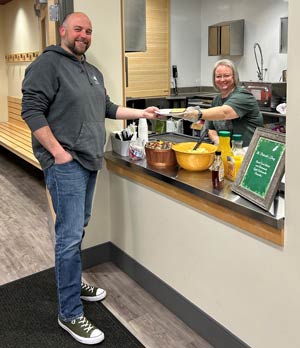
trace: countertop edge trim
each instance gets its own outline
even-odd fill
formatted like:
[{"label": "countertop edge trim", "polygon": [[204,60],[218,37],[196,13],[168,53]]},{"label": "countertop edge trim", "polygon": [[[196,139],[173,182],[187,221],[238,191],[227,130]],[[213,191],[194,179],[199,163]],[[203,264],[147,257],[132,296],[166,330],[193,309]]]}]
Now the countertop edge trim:
[{"label": "countertop edge trim", "polygon": [[202,212],[204,212],[219,219],[254,235],[268,241],[280,246],[284,246],[284,229],[277,229],[269,225],[249,217],[243,215],[237,212],[233,214],[231,210],[225,207],[223,207],[204,198],[201,198],[172,185],[171,185],[142,172],[136,172],[126,166],[119,163],[116,163],[106,158],[107,169],[112,172],[120,176],[149,187],[174,199],[190,206]]}]

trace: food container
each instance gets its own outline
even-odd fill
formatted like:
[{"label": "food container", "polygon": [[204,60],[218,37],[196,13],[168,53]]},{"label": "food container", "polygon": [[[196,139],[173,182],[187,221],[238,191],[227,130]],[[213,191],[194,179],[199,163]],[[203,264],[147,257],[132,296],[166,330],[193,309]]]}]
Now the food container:
[{"label": "food container", "polygon": [[129,149],[129,156],[132,160],[136,161],[141,160],[145,158],[145,153],[144,142],[145,141],[140,138],[136,139],[138,140],[132,141],[130,142]]},{"label": "food container", "polygon": [[116,138],[115,135],[115,133],[111,133],[112,150],[121,156],[129,156],[129,148],[130,140],[128,141],[121,141],[121,140]]},{"label": "food container", "polygon": [[172,145],[174,145],[170,142],[158,141],[153,141],[146,143],[145,147],[147,163],[152,166],[158,168],[166,168],[174,166],[176,166],[177,163],[175,153],[172,149]]},{"label": "food container", "polygon": [[216,149],[217,151],[217,146],[210,144],[206,143],[202,143],[197,150],[194,151],[193,149],[197,142],[184,142],[182,143],[173,144],[172,148],[175,152],[176,158],[178,163],[181,168],[191,171],[203,171],[208,169],[212,164],[214,160],[214,156]]}]

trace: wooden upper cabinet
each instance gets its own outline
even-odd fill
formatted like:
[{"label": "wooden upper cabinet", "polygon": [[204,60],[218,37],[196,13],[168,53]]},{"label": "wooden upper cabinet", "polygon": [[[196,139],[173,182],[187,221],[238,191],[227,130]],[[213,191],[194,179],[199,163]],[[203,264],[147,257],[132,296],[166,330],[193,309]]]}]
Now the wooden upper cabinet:
[{"label": "wooden upper cabinet", "polygon": [[209,28],[209,32],[208,51],[208,55],[211,56],[215,56],[219,54],[220,50],[220,38],[219,40],[220,31],[218,26],[210,26]]},{"label": "wooden upper cabinet", "polygon": [[135,97],[164,96],[170,94],[170,55],[169,32],[170,0],[146,0],[146,51],[142,52],[123,52],[126,58],[125,71],[125,79],[126,83],[125,90],[126,97]]},{"label": "wooden upper cabinet", "polygon": [[230,50],[231,46],[230,27],[229,25],[225,25],[221,26],[221,36],[220,47],[220,51],[221,55],[230,55],[231,51]]},{"label": "wooden upper cabinet", "polygon": [[244,51],[244,20],[235,20],[231,21],[219,23],[209,26],[208,31],[208,55],[211,56],[221,55],[226,56],[243,55]]}]

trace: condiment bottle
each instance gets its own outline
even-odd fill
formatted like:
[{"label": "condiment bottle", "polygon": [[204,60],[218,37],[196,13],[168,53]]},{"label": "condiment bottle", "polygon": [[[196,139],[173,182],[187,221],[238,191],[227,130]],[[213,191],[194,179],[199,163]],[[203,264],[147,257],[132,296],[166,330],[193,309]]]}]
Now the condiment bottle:
[{"label": "condiment bottle", "polygon": [[242,156],[242,158],[245,154],[245,152],[242,146],[243,144],[242,135],[240,134],[233,134],[232,137],[232,150],[235,156]]},{"label": "condiment bottle", "polygon": [[226,177],[227,175],[227,156],[233,156],[233,154],[230,143],[230,132],[228,131],[219,131],[219,145],[217,149],[219,152],[220,150],[222,154],[221,155],[224,167],[224,171]]},{"label": "condiment bottle", "polygon": [[138,138],[140,138],[144,145],[147,141],[148,143],[148,128],[147,119],[145,118],[141,118],[139,119],[138,128]]},{"label": "condiment bottle", "polygon": [[233,156],[228,156],[227,159],[227,173],[226,177],[233,182],[236,178],[241,165],[245,154],[245,152],[242,147],[243,142],[242,139],[242,135],[240,134],[233,134],[232,139],[232,148]]},{"label": "condiment bottle", "polygon": [[213,188],[219,190],[223,188],[224,186],[224,167],[223,162],[221,156],[221,151],[218,151],[218,149],[215,153],[215,158],[211,168],[212,176],[212,180]]}]

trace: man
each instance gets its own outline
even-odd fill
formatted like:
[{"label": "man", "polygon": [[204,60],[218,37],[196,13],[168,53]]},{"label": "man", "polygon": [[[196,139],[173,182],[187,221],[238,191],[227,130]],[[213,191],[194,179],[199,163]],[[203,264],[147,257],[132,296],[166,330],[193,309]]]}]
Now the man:
[{"label": "man", "polygon": [[116,119],[156,118],[157,107],[150,107],[144,110],[131,109],[114,104],[106,93],[102,73],[95,67],[87,62],[84,55],[91,43],[92,27],[90,19],[84,13],[72,13],[67,16],[60,28],[61,46],[49,46],[26,70],[23,85],[22,116],[29,126],[33,134],[32,140],[34,153],[39,161],[44,172],[46,184],[50,192],[56,216],[55,229],[56,236],[55,251],[55,272],[59,305],[58,324],[67,331],[78,341],[85,344],[95,344],[104,340],[104,334],[85,317],[81,300],[94,301],[103,299],[106,295],[105,290],[82,283],[81,254],[81,244],[85,228],[89,222],[97,173],[102,165],[105,136],[105,117]]}]

